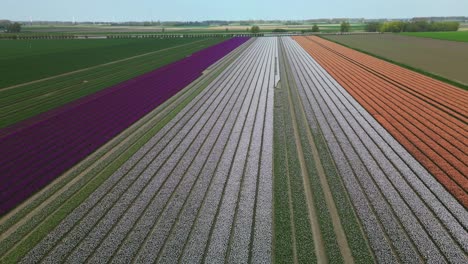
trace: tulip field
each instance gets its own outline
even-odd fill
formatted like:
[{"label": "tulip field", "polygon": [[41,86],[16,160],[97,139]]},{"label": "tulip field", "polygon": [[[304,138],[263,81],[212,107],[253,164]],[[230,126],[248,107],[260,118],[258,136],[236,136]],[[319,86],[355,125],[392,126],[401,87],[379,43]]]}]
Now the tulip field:
[{"label": "tulip field", "polygon": [[[78,69],[44,79],[2,88],[0,146],[0,263],[373,263],[468,263],[468,92],[462,89],[316,36],[255,37],[181,40],[161,44],[154,52],[146,39],[143,56],[127,50],[129,59],[116,55],[111,67]],[[95,80],[101,84],[80,91],[73,80]]]}]

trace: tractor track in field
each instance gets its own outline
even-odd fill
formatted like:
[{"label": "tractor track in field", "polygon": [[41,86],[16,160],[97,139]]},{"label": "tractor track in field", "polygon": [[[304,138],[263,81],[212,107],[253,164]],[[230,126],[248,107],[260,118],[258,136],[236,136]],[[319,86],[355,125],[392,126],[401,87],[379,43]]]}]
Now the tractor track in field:
[{"label": "tractor track in field", "polygon": [[[435,181],[432,176],[425,170],[372,117],[312,58],[302,55],[305,51],[293,41],[289,46],[297,76],[301,83],[300,92],[308,115],[316,115],[333,154],[338,168],[344,177],[343,179],[378,261],[451,261],[460,261],[466,258],[465,250],[468,245],[466,238],[467,213],[460,204]],[[347,175],[352,171],[354,175]]]},{"label": "tractor track in field", "polygon": [[[275,187],[275,192],[278,197],[275,201],[275,218],[277,222],[275,228],[276,234],[273,247],[279,252],[274,254],[275,262],[292,262],[343,263],[366,262],[372,260],[372,254],[366,243],[363,230],[357,222],[350,202],[341,190],[342,184],[336,177],[336,169],[328,150],[323,141],[320,130],[315,127],[311,130],[298,91],[296,76],[291,71],[291,53],[287,51],[291,40],[287,38],[280,38],[279,56],[281,79],[280,84],[276,89],[277,113],[274,116],[280,120],[276,126],[281,122],[283,128],[275,127],[275,132],[281,135],[276,137],[275,148],[280,154],[275,154],[275,163],[283,163],[283,165],[275,165],[275,186],[283,185],[285,187]],[[345,218],[347,225],[344,229],[342,222]],[[330,185],[338,188],[332,192]],[[354,242],[349,246],[349,238]],[[336,205],[337,200],[340,206]]]},{"label": "tractor track in field", "polygon": [[[157,151],[145,146],[137,153],[148,167],[141,167],[138,160],[131,159],[121,168],[128,172],[117,177],[113,175],[27,255],[23,261],[71,260],[76,261],[103,259],[116,261],[167,260],[169,255],[182,261],[218,258],[210,252],[224,250],[224,259],[250,259],[260,261],[269,259],[268,234],[258,234],[258,230],[269,230],[267,217],[272,211],[257,194],[261,190],[268,191],[271,180],[271,168],[271,163],[261,152],[272,153],[270,144],[262,144],[262,140],[270,140],[266,129],[271,126],[271,118],[266,118],[266,113],[271,113],[272,95],[268,95],[268,90],[273,88],[272,55],[276,47],[275,39],[256,41],[204,91],[199,96],[210,96],[198,103],[206,106],[198,110],[191,110],[200,120],[194,117],[177,122],[183,115],[170,122],[179,124],[179,130],[169,125],[162,128],[175,135],[162,137],[160,142],[156,142]],[[192,230],[214,230],[207,233],[195,232],[188,237],[173,225],[180,222],[192,223]],[[231,167],[226,166],[235,153],[230,150],[236,145],[246,149],[244,155],[249,154],[249,160],[238,158]],[[217,215],[201,213],[195,222],[193,213],[216,209],[220,211]],[[184,248],[175,249],[176,242],[185,236]],[[194,196],[207,195],[201,205]],[[193,249],[206,244],[206,253]],[[217,163],[215,173],[208,164]],[[243,103],[245,99],[252,104],[252,109]],[[144,241],[144,244],[128,243],[132,241]],[[209,221],[198,220],[207,217],[213,218]],[[258,70],[249,70],[247,64]],[[226,111],[233,107],[240,110]],[[151,156],[143,153],[150,150]],[[218,198],[224,187],[223,196]],[[235,144],[235,137],[241,142]],[[157,229],[167,232],[153,232]],[[124,243],[131,246],[120,247]],[[224,96],[216,99],[217,94]],[[238,85],[243,89],[234,89]],[[200,244],[199,239],[206,242]]]}]

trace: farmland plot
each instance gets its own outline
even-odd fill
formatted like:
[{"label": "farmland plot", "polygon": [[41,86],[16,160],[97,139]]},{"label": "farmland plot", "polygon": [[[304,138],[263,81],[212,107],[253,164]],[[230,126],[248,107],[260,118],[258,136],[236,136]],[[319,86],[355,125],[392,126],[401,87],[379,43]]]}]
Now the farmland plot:
[{"label": "farmland plot", "polygon": [[[285,40],[287,55],[291,60],[293,71],[310,126],[321,129],[334,159],[337,168],[365,232],[377,262],[466,262],[468,247],[468,212],[438,181],[391,136],[357,100],[295,42],[288,38]],[[315,56],[307,45],[298,38],[299,43]]]},{"label": "farmland plot", "polygon": [[24,126],[16,127],[0,138],[0,214],[3,214],[46,185],[51,181],[100,147],[122,131],[171,97],[200,76],[204,70],[247,40],[247,38],[235,38],[195,53],[191,56],[151,72],[86,97],[55,110],[46,119],[28,123]]},{"label": "farmland plot", "polygon": [[270,262],[272,194],[271,178],[272,154],[273,88],[275,80],[275,59],[277,48],[276,39],[264,39],[256,41],[206,89],[86,200],[24,258],[23,262],[40,261],[69,261],[73,262],[114,260],[120,262],[136,261],[143,262],[153,261],[172,262],[177,259],[183,262],[210,262],[227,260],[238,261]]}]

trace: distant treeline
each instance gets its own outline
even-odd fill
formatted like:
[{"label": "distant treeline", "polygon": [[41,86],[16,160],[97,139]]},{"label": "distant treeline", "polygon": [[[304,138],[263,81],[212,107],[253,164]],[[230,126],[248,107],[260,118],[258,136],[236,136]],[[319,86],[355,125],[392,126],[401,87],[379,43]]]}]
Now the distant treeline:
[{"label": "distant treeline", "polygon": [[368,32],[422,32],[445,31],[457,31],[460,25],[460,22],[446,21],[435,22],[421,21],[413,21],[409,22],[399,21],[392,21],[388,22],[372,22],[366,23],[365,30]]},{"label": "distant treeline", "polygon": [[0,32],[13,33],[19,33],[21,30],[21,24],[16,22],[14,22],[14,23],[8,20],[0,20]]},{"label": "distant treeline", "polygon": [[0,39],[15,40],[20,40],[45,39],[49,40],[68,39],[132,39],[155,38],[211,38],[218,37],[216,38],[237,37],[260,37],[265,35],[257,31],[249,31],[249,33],[212,33],[214,34],[206,33],[198,33],[182,34],[178,33],[170,34],[141,34],[133,33],[123,34],[101,35],[85,35],[63,34],[27,34],[0,34]]},{"label": "distant treeline", "polygon": [[152,21],[136,22],[132,21],[128,22],[120,22],[110,23],[111,26],[154,26],[177,27],[196,27],[219,26],[226,26],[234,22],[230,21],[214,20],[210,20],[208,21],[166,21],[162,22],[158,21]]}]

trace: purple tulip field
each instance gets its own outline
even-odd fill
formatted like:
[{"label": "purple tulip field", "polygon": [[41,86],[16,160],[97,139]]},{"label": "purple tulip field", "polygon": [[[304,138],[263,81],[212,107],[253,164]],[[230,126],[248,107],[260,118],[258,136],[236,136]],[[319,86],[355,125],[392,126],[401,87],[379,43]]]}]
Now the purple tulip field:
[{"label": "purple tulip field", "polygon": [[233,38],[198,52],[186,58],[153,71],[86,97],[54,110],[47,118],[38,121],[26,120],[24,126],[18,125],[0,140],[0,214],[3,214],[43,187],[126,128],[172,96],[201,75],[206,68],[243,43],[249,38]]}]

